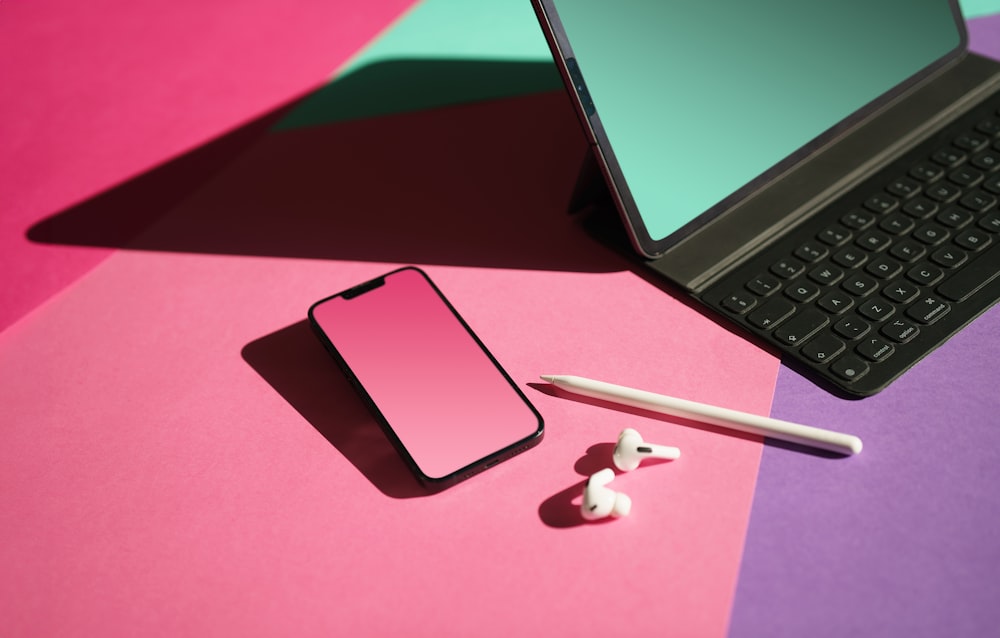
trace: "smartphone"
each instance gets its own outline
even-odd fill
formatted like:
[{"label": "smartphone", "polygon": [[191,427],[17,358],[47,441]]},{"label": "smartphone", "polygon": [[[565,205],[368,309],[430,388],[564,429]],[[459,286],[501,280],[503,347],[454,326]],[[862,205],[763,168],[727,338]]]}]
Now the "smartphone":
[{"label": "smartphone", "polygon": [[419,480],[430,488],[443,488],[468,478],[540,443],[543,435],[543,418],[424,271],[411,266],[401,268],[314,303],[308,312],[310,324],[370,408],[377,421]]}]

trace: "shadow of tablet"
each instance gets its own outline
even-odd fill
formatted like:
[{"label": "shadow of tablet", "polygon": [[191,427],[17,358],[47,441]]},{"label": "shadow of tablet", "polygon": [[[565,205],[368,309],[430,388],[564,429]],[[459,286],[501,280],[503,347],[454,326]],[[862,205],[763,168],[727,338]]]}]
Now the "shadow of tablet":
[{"label": "shadow of tablet", "polygon": [[508,268],[602,272],[626,269],[629,264],[587,233],[567,211],[588,146],[564,90],[557,88],[552,63],[454,60],[383,61],[361,67],[291,105],[264,116],[220,138],[33,226],[26,235],[34,242],[119,247],[142,250]]},{"label": "shadow of tablet", "polygon": [[[412,498],[430,495],[431,491],[423,487],[402,460],[346,377],[336,366],[312,332],[307,321],[303,320],[247,344],[241,352],[243,359],[378,489],[387,496],[394,498]],[[290,419],[290,426],[299,422]]]}]

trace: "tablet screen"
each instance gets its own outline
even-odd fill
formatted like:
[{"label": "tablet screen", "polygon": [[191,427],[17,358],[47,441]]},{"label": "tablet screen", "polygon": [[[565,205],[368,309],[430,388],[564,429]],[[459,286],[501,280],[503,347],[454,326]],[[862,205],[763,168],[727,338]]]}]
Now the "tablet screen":
[{"label": "tablet screen", "polygon": [[775,166],[815,142],[845,118],[962,45],[963,32],[948,0],[844,0],[820,3],[797,0],[678,2],[643,0],[554,0],[545,3],[551,21],[553,4],[562,26],[555,37],[568,45],[585,82],[606,140],[597,139],[608,163],[616,166],[627,185],[617,184],[632,225],[643,246],[666,247],[740,197],[782,167]]}]

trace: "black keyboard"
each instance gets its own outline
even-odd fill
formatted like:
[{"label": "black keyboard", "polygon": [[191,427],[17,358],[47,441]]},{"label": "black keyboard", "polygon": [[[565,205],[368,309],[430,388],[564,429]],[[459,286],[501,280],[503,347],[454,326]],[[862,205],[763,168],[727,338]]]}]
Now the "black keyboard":
[{"label": "black keyboard", "polygon": [[867,396],[879,391],[1000,299],[1000,98],[974,110],[813,217],[706,291],[701,299],[731,316],[742,328],[777,348],[785,362],[832,388],[853,396]]}]

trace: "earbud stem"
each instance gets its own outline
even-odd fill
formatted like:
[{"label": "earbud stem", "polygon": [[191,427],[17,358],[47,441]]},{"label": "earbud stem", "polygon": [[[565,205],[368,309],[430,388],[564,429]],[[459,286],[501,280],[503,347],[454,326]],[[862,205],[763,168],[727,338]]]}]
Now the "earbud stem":
[{"label": "earbud stem", "polygon": [[656,444],[650,444],[644,442],[637,446],[637,452],[645,456],[664,459],[676,459],[680,457],[680,449],[676,447]]}]

